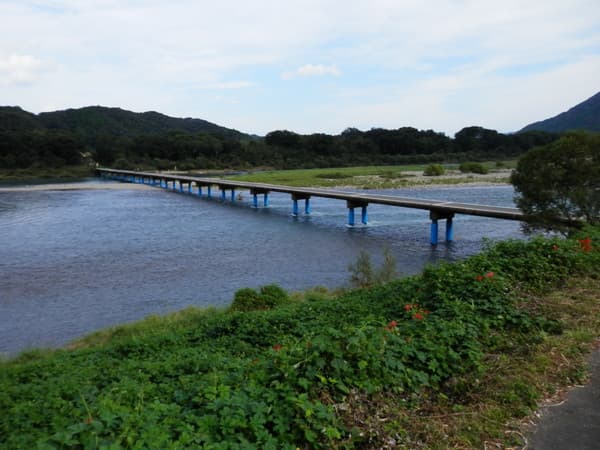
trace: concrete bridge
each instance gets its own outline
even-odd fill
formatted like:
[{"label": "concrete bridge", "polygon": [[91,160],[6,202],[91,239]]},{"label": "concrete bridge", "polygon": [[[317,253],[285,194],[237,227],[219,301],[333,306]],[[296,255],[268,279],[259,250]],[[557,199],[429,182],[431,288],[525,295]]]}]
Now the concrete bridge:
[{"label": "concrete bridge", "polygon": [[232,202],[236,201],[235,190],[248,190],[253,197],[253,207],[259,207],[258,195],[263,195],[263,206],[268,207],[270,191],[290,194],[292,202],[292,214],[297,216],[300,212],[298,201],[304,201],[304,214],[311,214],[311,197],[333,198],[345,201],[348,209],[348,225],[354,226],[356,222],[355,209],[360,208],[361,212],[360,219],[363,224],[368,224],[367,208],[369,204],[376,204],[428,210],[431,222],[430,231],[430,243],[435,246],[438,242],[438,224],[440,220],[446,220],[445,239],[449,242],[453,240],[453,219],[455,214],[462,214],[520,221],[524,219],[523,213],[516,208],[439,201],[366,193],[348,192],[328,189],[297,187],[227,180],[216,178],[209,178],[160,173],[98,168],[95,172],[102,177],[127,182],[144,184],[191,193],[211,198],[213,194],[212,188],[216,187],[220,192],[220,197],[224,202],[228,196]]}]

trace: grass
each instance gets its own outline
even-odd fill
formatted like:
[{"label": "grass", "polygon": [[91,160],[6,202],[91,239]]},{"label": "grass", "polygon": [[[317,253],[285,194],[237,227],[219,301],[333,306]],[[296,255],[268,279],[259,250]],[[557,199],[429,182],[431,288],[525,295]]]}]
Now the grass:
[{"label": "grass", "polygon": [[[314,169],[265,171],[226,177],[233,180],[296,186],[332,187],[341,186],[358,187],[368,189],[386,189],[428,184],[453,184],[475,182],[484,180],[481,176],[473,175],[462,177],[450,175],[446,177],[417,177],[414,172],[422,173],[428,164],[420,165],[386,166],[375,166]],[[503,183],[508,182],[508,176],[499,172],[498,177],[486,177],[485,181]],[[453,171],[458,175],[458,164],[445,164],[444,169]],[[503,169],[514,167],[514,161],[506,161],[501,163]],[[498,170],[495,162],[483,163],[491,171]]]},{"label": "grass", "polygon": [[94,175],[94,169],[87,165],[82,165],[78,166],[68,166],[57,168],[39,168],[17,169],[0,169],[0,183],[28,182],[58,180],[68,180],[86,178]]},{"label": "grass", "polygon": [[[600,250],[600,229],[590,227],[571,239],[545,238],[498,243],[463,261],[426,268],[422,275],[400,279],[373,288],[352,290],[334,295],[321,288],[289,297],[276,286],[262,289],[253,310],[251,292],[245,292],[242,312],[231,309],[192,309],[94,333],[63,350],[26,352],[0,366],[0,448],[199,448],[477,448],[521,445],[526,438],[523,420],[532,414],[539,402],[563,392],[566,387],[585,379],[585,356],[600,333]],[[268,300],[280,305],[270,309]]]}]

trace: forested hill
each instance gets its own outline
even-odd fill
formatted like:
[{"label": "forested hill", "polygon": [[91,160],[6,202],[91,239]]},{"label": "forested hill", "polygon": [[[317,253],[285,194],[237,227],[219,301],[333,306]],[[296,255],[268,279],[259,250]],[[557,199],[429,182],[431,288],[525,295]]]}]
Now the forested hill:
[{"label": "forested hill", "polygon": [[0,111],[0,170],[14,170],[29,169],[41,171],[46,169],[85,164],[91,167],[97,164],[125,169],[175,169],[179,170],[268,167],[281,169],[348,166],[381,164],[386,165],[411,163],[490,160],[516,157],[533,147],[546,144],[558,138],[558,134],[536,131],[513,134],[504,134],[477,126],[464,127],[453,138],[432,130],[418,130],[409,126],[390,130],[378,128],[362,131],[351,127],[336,135],[317,133],[304,135],[285,130],[273,130],[263,138],[252,136],[199,119],[178,119],[154,112],[135,113],[117,108],[93,107],[37,114],[32,114],[17,107],[2,107]]},{"label": "forested hill", "polygon": [[559,133],[570,130],[585,130],[589,131],[600,132],[600,91],[597,94],[573,107],[567,111],[548,119],[530,124],[523,128],[520,132],[536,130],[536,131],[557,132]]},{"label": "forested hill", "polygon": [[61,130],[71,132],[87,140],[100,135],[108,135],[116,137],[129,137],[143,135],[154,135],[168,132],[205,133],[241,137],[243,134],[236,130],[223,127],[201,119],[185,118],[175,118],[156,112],[137,113],[117,108],[111,108],[99,106],[90,106],[82,108],[42,113],[35,115],[17,107],[0,107],[0,131],[22,131],[34,129],[42,129]]}]

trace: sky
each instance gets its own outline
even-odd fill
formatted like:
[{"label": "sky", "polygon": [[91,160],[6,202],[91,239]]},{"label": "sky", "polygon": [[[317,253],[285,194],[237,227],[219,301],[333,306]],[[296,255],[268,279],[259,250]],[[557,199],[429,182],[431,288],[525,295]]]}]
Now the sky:
[{"label": "sky", "polygon": [[35,113],[94,105],[118,107],[138,112],[155,111],[176,117],[200,118],[245,132],[262,135],[283,128],[300,133],[339,133],[350,126],[363,130],[377,127],[392,129],[408,126],[439,131],[451,136],[464,127],[476,125],[504,132],[516,131],[527,124],[556,115],[600,91],[600,0],[426,0],[278,0],[195,0],[0,0],[0,105],[14,105]]}]

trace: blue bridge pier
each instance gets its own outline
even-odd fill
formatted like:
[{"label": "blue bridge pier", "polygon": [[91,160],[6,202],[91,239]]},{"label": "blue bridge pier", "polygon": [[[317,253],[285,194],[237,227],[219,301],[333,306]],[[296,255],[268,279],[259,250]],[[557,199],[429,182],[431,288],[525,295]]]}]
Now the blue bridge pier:
[{"label": "blue bridge pier", "polygon": [[319,188],[298,187],[228,180],[220,178],[209,178],[183,175],[99,168],[95,170],[100,177],[126,182],[146,184],[184,193],[193,194],[193,185],[197,186],[197,195],[203,198],[203,191],[206,187],[207,199],[212,197],[211,187],[219,187],[221,201],[227,201],[227,191],[231,201],[236,202],[235,190],[245,190],[250,192],[253,208],[259,208],[258,196],[263,194],[263,207],[269,207],[269,193],[274,192],[290,194],[292,202],[292,216],[297,217],[300,213],[299,201],[304,200],[304,214],[311,215],[311,197],[317,197],[345,200],[348,211],[348,226],[353,227],[356,223],[355,208],[361,208],[361,222],[365,226],[368,222],[367,208],[369,204],[376,204],[397,207],[428,210],[430,220],[430,244],[438,245],[439,221],[445,221],[445,242],[452,242],[454,238],[454,215],[462,214],[488,217],[498,219],[522,221],[524,217],[522,212],[516,208],[411,198],[406,197],[358,192],[350,192]]},{"label": "blue bridge pier", "polygon": [[454,213],[449,212],[439,211],[432,209],[430,212],[430,218],[431,222],[430,229],[430,241],[432,245],[437,245],[438,241],[438,224],[439,220],[446,220],[445,238],[446,242],[453,242],[453,223]]},{"label": "blue bridge pier", "polygon": [[304,200],[304,213],[309,216],[311,212],[311,202],[310,204],[311,195],[305,193],[299,192],[295,192],[291,194],[292,200],[292,214],[295,218],[299,215],[299,211],[298,200]]},{"label": "blue bridge pier", "polygon": [[263,206],[268,208],[269,204],[269,195],[270,191],[266,189],[256,188],[250,188],[250,195],[252,195],[253,199],[253,206],[254,208],[258,208],[258,196],[262,194],[263,196]]}]

